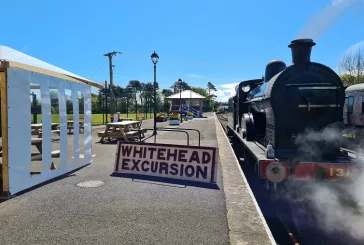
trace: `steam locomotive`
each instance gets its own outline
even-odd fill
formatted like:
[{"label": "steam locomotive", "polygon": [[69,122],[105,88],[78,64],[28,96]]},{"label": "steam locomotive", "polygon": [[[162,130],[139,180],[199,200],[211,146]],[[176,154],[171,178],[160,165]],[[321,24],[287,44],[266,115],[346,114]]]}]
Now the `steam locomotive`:
[{"label": "steam locomotive", "polygon": [[266,183],[268,189],[288,180],[349,180],[359,167],[358,161],[341,149],[340,133],[343,123],[343,109],[345,98],[345,89],[339,76],[331,69],[325,65],[310,61],[312,47],[317,44],[311,39],[297,39],[288,44],[292,54],[292,64],[288,66],[282,61],[275,60],[267,64],[264,78],[242,81],[236,87],[236,94],[229,101],[229,108],[230,114],[227,127],[228,135],[236,137],[241,141],[243,146],[244,158],[249,157],[253,160],[254,168],[258,174],[258,178]]}]

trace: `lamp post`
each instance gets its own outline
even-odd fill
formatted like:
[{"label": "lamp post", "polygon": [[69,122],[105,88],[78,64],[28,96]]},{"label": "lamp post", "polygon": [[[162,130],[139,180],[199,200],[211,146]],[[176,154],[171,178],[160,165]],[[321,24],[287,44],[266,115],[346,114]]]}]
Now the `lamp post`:
[{"label": "lamp post", "polygon": [[154,126],[153,131],[154,139],[154,143],[156,143],[156,137],[157,133],[156,120],[157,107],[156,88],[156,65],[159,59],[159,57],[156,53],[155,50],[154,52],[151,56],[151,59],[154,65],[154,87],[153,85],[154,93]]},{"label": "lamp post", "polygon": [[179,88],[180,92],[180,120],[181,124],[183,122],[182,117],[182,101],[181,96],[182,84],[182,80],[180,79],[178,79]]}]

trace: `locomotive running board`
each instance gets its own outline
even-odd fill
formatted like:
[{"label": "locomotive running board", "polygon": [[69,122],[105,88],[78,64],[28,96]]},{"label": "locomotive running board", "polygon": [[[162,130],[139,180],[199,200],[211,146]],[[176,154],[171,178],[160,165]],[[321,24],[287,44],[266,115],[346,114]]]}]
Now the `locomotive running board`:
[{"label": "locomotive running board", "polygon": [[234,130],[232,128],[230,125],[227,125],[231,131],[243,145],[245,149],[249,151],[254,157],[257,161],[263,161],[270,160],[274,161],[279,159],[267,159],[265,156],[265,151],[266,147],[254,141],[247,141],[246,139],[242,138],[240,134]]},{"label": "locomotive running board", "polygon": [[316,86],[329,85],[333,85],[330,83],[301,83],[297,84],[286,84],[287,87],[294,86]]},{"label": "locomotive running board", "polygon": [[333,104],[325,105],[317,105],[312,104],[308,105],[298,105],[299,108],[313,107],[318,108],[332,107],[333,108],[340,107],[340,105]]},{"label": "locomotive running board", "polygon": [[297,89],[302,90],[324,90],[322,89],[329,90],[334,90],[338,89],[338,87],[332,86],[323,86],[321,87],[300,87]]}]

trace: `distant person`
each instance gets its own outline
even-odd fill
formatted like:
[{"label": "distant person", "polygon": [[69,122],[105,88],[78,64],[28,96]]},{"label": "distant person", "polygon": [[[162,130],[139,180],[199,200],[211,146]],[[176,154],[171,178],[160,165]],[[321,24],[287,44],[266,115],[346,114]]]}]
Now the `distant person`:
[{"label": "distant person", "polygon": [[119,115],[117,114],[115,114],[113,120],[114,124],[116,121],[117,123],[119,119]]},{"label": "distant person", "polygon": [[117,112],[117,122],[121,122],[121,116],[120,112]]}]

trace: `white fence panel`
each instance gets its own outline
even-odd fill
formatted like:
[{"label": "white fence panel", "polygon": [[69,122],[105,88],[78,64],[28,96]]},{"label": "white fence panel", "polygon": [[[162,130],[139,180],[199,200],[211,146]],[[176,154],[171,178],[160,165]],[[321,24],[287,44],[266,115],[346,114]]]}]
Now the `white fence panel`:
[{"label": "white fence panel", "polygon": [[[90,163],[92,158],[91,109],[91,94],[89,85],[77,83],[61,79],[16,68],[8,68],[8,125],[9,179],[10,193],[14,194],[21,191],[48,180],[52,179]],[[43,166],[40,174],[34,175],[30,175],[31,159],[31,121],[30,84],[40,84],[40,91],[42,111],[42,160]],[[60,167],[50,171],[52,145],[51,142],[51,119],[50,88],[57,89],[58,93],[60,124]],[[74,132],[74,154],[75,158],[70,162],[68,162],[67,128],[67,115],[65,93],[65,89],[70,89],[72,92],[73,105],[77,105],[74,115]],[[78,91],[82,92],[84,96],[84,147],[85,153],[83,157],[80,157],[79,152],[79,142],[78,124],[79,120],[78,105],[78,97],[76,96]]]}]

